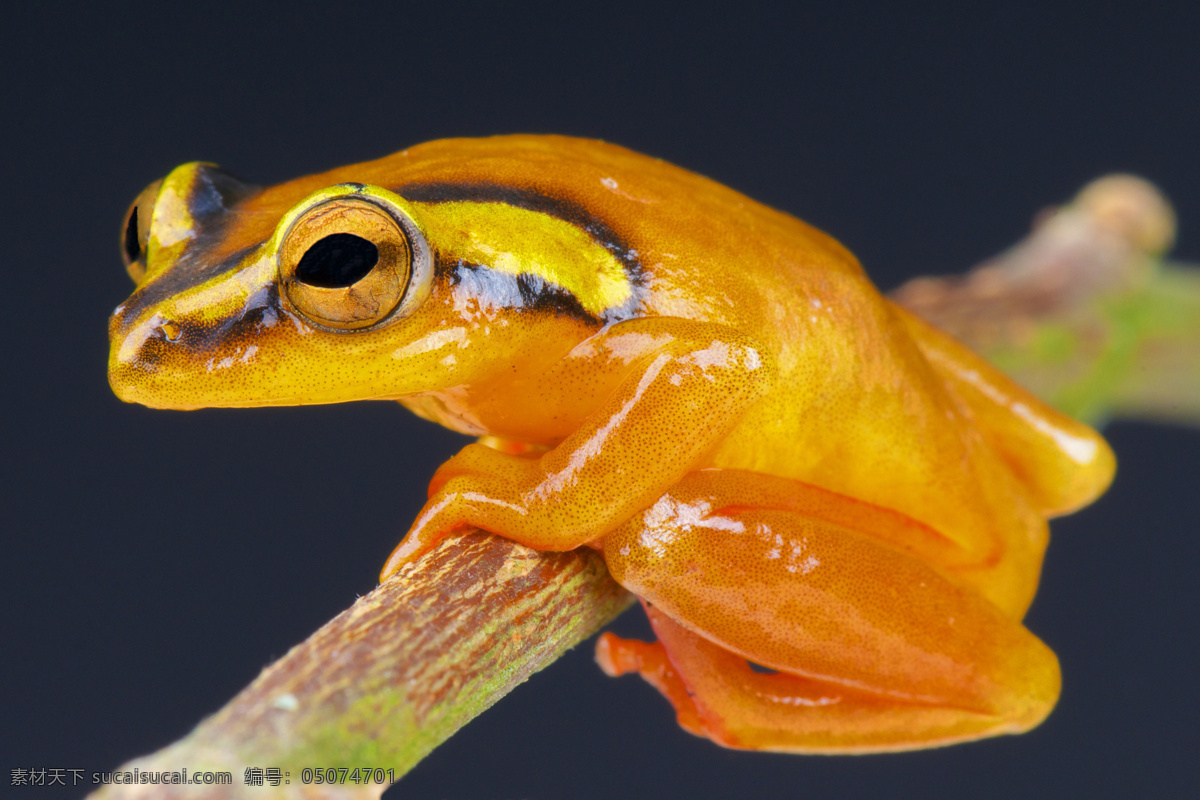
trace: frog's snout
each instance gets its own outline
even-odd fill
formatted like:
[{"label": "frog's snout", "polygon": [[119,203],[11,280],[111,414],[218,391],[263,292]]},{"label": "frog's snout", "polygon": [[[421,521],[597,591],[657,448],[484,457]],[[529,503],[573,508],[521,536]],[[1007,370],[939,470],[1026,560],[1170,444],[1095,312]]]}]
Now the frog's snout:
[{"label": "frog's snout", "polygon": [[108,371],[109,382],[115,394],[124,401],[141,403],[149,406],[160,407],[168,404],[157,397],[154,378],[171,355],[171,351],[182,338],[183,328],[179,323],[160,314],[155,314],[123,331],[119,308],[110,321],[110,355]]}]

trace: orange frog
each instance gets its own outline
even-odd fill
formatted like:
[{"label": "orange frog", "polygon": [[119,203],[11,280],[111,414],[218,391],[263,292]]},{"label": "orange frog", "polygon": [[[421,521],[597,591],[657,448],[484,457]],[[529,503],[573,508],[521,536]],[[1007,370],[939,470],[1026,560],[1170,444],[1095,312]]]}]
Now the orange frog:
[{"label": "orange frog", "polygon": [[1049,518],[1092,502],[1113,477],[1113,454],[1096,432],[1051,410],[956,342],[881,297],[850,253],[826,234],[699,175],[609,144],[550,135],[441,140],[265,189],[241,183],[210,164],[182,165],[138,196],[123,227],[123,251],[137,290],[111,317],[110,382],[120,398],[156,407],[253,406],[392,399],[451,429],[479,437],[435,472],[426,505],[383,569],[384,579],[447,535],[471,525],[540,549],[599,548],[614,578],[643,600],[659,642],[650,644],[602,636],[597,656],[608,673],[638,672],[670,699],[684,728],[730,747],[798,752],[853,753],[920,748],[1028,730],[1049,714],[1060,689],[1055,655],[1020,623],[1036,589]]}]

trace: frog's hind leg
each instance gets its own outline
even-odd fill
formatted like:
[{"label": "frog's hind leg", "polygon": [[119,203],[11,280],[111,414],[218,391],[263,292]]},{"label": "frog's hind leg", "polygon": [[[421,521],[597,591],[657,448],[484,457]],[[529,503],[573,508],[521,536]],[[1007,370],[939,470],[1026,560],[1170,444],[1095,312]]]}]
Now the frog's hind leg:
[{"label": "frog's hind leg", "polygon": [[[638,671],[673,701],[683,727],[728,746],[801,752],[862,752],[930,747],[1033,728],[1049,713],[1059,695],[1059,669],[1054,654],[1022,626],[938,567],[942,545],[932,542],[908,544],[908,537],[888,530],[890,511],[860,507],[851,499],[784,479],[729,470],[694,472],[651,508],[604,539],[604,555],[614,577],[644,600],[660,642],[652,646],[606,637],[601,644],[600,661],[612,673]],[[747,659],[777,671],[773,675],[755,671]]]},{"label": "frog's hind leg", "polygon": [[606,632],[597,643],[597,661],[611,677],[637,671],[673,704],[680,727],[695,735],[706,737],[725,747],[800,753],[848,754],[905,750],[940,746],[1023,730],[989,715],[967,710],[912,703],[902,703],[837,684],[826,683],[781,672],[766,674],[751,667],[747,661],[681,626],[655,607],[645,609],[660,641],[651,643],[622,639]]}]

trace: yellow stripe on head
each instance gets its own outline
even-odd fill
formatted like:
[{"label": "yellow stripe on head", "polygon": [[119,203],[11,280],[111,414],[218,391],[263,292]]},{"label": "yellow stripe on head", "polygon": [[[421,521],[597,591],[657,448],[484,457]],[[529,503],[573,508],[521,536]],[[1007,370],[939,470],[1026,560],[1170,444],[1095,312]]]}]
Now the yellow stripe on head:
[{"label": "yellow stripe on head", "polygon": [[629,277],[620,261],[585,230],[561,218],[499,202],[454,201],[437,203],[418,203],[422,223],[434,248],[441,253],[468,263],[501,271],[515,276],[530,275],[569,292],[589,314],[599,317],[629,301],[633,291]]}]

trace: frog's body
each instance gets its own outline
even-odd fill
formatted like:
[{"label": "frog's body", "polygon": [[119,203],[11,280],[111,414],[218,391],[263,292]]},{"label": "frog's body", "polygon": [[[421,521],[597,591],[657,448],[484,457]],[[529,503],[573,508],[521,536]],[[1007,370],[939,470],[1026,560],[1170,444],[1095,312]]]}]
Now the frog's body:
[{"label": "frog's body", "polygon": [[[638,670],[669,696],[685,726],[730,746],[846,753],[927,746],[1029,728],[1047,714],[1059,690],[1055,657],[1018,623],[1036,589],[1048,517],[1089,503],[1112,478],[1112,455],[1098,435],[1043,406],[956,343],[882,299],[849,253],[829,236],[700,176],[608,144],[558,137],[517,136],[432,142],[383,159],[256,190],[202,164],[181,167],[141,197],[124,241],[138,290],[113,316],[110,380],[122,398],[162,407],[237,406],[396,399],[429,419],[481,438],[437,471],[425,509],[385,569],[386,576],[454,529],[472,524],[542,549],[601,548],[615,577],[650,604],[662,645],[602,639],[602,662],[610,672]],[[372,239],[383,229],[372,274],[310,276],[331,231]],[[780,671],[772,676],[749,670],[746,657]],[[405,263],[380,278],[394,251]]]}]

